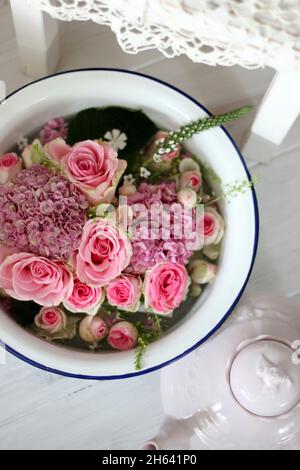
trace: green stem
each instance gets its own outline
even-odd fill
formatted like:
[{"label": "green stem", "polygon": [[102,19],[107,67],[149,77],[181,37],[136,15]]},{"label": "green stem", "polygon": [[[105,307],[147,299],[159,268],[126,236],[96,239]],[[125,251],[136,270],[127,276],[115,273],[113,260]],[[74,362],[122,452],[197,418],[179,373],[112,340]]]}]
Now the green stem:
[{"label": "green stem", "polygon": [[228,122],[236,119],[246,114],[252,110],[252,106],[245,106],[227,113],[208,117],[192,122],[182,127],[177,130],[170,132],[168,138],[160,142],[156,149],[154,157],[159,157],[165,154],[167,154],[175,150],[177,145],[180,144],[189,139],[194,135],[206,130],[208,130],[214,127],[220,126]]}]

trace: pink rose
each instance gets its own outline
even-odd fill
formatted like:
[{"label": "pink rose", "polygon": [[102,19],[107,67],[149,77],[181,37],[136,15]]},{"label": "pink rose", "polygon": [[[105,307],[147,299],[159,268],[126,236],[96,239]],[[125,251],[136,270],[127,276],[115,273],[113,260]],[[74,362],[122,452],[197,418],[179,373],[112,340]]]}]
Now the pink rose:
[{"label": "pink rose", "polygon": [[126,160],[118,160],[117,154],[109,143],[99,143],[95,141],[87,140],[76,144],[70,152],[64,157],[63,161],[68,178],[84,193],[91,204],[96,205],[105,202],[111,203],[114,198],[118,183],[127,166]]},{"label": "pink rose", "polygon": [[45,258],[26,253],[22,253],[13,254],[7,257],[0,266],[0,287],[4,288],[7,294],[18,300],[27,301],[31,300],[43,306],[57,306],[72,294],[73,286],[73,276],[66,266],[61,262],[51,261]]},{"label": "pink rose", "polygon": [[79,247],[76,263],[76,270],[78,278],[83,282],[96,287],[101,287],[108,284],[112,280],[119,276],[124,269],[129,265],[132,254],[132,250],[131,245],[125,233],[120,230],[113,221],[109,219],[96,218],[88,221],[84,226],[81,243]]},{"label": "pink rose", "polygon": [[60,309],[56,307],[43,307],[35,318],[35,325],[39,328],[46,331],[51,334],[56,333],[65,329],[67,322],[67,318],[65,313]]},{"label": "pink rose", "polygon": [[180,189],[186,188],[190,188],[194,190],[196,192],[198,192],[202,184],[202,177],[200,171],[194,170],[190,170],[192,171],[187,171],[181,174],[180,177],[179,183]]},{"label": "pink rose", "polygon": [[22,168],[22,162],[20,158],[14,153],[6,153],[8,154],[1,155],[0,158],[0,184],[4,184],[13,179]]},{"label": "pink rose", "polygon": [[[145,155],[149,157],[154,155],[157,147],[159,143],[168,138],[169,134],[168,132],[164,131],[158,131],[150,141],[145,150]],[[170,152],[163,155],[162,156],[162,160],[164,161],[168,161],[172,160],[176,158],[180,155],[181,147],[180,145],[176,145],[176,150]]]},{"label": "pink rose", "polygon": [[48,157],[53,160],[59,162],[72,150],[72,147],[67,144],[66,143],[62,138],[56,138],[48,143],[44,146],[44,150]]},{"label": "pink rose", "polygon": [[202,234],[203,232],[204,238],[204,245],[206,246],[220,243],[224,235],[224,230],[225,226],[222,218],[215,208],[211,207],[207,207],[204,212],[204,214],[200,222],[200,230]]},{"label": "pink rose", "polygon": [[90,315],[96,315],[105,298],[105,293],[101,287],[94,287],[86,284],[82,282],[78,279],[74,279],[74,284],[73,291],[71,295],[68,299],[64,300],[63,304],[65,308],[74,313],[79,312],[86,313]]},{"label": "pink rose", "polygon": [[79,334],[82,339],[87,342],[93,343],[102,340],[108,333],[108,328],[106,324],[100,317],[89,315],[83,319],[80,323],[79,328]]},{"label": "pink rose", "polygon": [[139,307],[139,303],[142,291],[142,282],[140,278],[129,274],[123,274],[109,283],[106,287],[106,294],[108,302],[113,306],[115,306],[121,309],[133,312],[137,311]]},{"label": "pink rose", "polygon": [[138,331],[136,327],[132,323],[125,321],[120,321],[112,326],[109,333],[107,340],[108,344],[115,349],[122,350],[128,350],[134,348],[137,342],[138,336]]},{"label": "pink rose", "polygon": [[188,290],[190,279],[184,266],[180,264],[176,264],[168,262],[163,262],[158,264],[146,272],[144,283],[144,290],[145,304],[146,308],[150,307],[155,313],[162,314],[169,314],[184,301]]}]

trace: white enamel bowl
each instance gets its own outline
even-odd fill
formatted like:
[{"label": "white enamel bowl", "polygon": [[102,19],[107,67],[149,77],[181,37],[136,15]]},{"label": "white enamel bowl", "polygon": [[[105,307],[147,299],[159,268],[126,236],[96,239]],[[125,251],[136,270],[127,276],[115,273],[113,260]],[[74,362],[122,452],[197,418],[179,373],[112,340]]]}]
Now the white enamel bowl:
[{"label": "white enamel bowl", "polygon": [[[181,323],[164,337],[151,345],[144,358],[144,370],[136,372],[134,368],[134,352],[108,352],[101,354],[94,354],[47,343],[35,337],[23,329],[4,313],[0,311],[0,338],[7,346],[7,350],[31,364],[46,370],[74,377],[94,379],[106,379],[123,378],[146,373],[166,365],[191,351],[208,338],[220,326],[235,307],[247,283],[253,264],[256,253],[258,237],[258,215],[256,198],[253,190],[224,204],[224,214],[227,228],[223,246],[223,252],[216,281],[197,302]],[[121,70],[94,69],[67,72],[36,81],[10,95],[0,106],[0,154],[14,146],[19,136],[31,134],[50,118],[57,116],[68,116],[90,106],[118,105],[142,109],[161,127],[172,129],[208,114],[207,110],[189,96],[167,84],[150,77]],[[249,177],[243,159],[230,136],[220,127],[196,136],[187,143],[187,148],[200,156],[221,176],[224,183],[229,183]]]}]

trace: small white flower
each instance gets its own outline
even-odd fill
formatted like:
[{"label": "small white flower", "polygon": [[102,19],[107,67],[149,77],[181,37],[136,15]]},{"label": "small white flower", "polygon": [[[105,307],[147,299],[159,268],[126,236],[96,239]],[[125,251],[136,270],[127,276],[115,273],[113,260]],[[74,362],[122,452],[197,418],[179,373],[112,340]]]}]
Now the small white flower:
[{"label": "small white flower", "polygon": [[127,146],[127,135],[119,130],[120,129],[114,129],[105,133],[104,137],[112,146],[115,151],[122,150]]},{"label": "small white flower", "polygon": [[22,135],[21,134],[18,138],[17,143],[19,150],[22,151],[28,146],[28,139]]},{"label": "small white flower", "polygon": [[132,174],[128,174],[130,175],[125,175],[123,179],[124,180],[124,184],[133,184],[135,183],[135,179]]},{"label": "small white flower", "polygon": [[140,170],[140,174],[141,178],[148,178],[151,174],[151,172],[146,169],[147,168],[141,167]]},{"label": "small white flower", "polygon": [[161,155],[160,155],[156,153],[155,153],[153,157],[154,162],[157,163],[161,163],[162,160]]}]

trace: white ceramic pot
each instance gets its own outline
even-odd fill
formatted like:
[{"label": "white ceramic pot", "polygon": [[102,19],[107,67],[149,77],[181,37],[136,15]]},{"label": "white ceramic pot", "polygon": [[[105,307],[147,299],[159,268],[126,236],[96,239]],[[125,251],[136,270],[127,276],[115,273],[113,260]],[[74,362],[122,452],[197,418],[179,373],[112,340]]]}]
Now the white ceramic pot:
[{"label": "white ceramic pot", "polygon": [[[256,253],[258,237],[258,216],[256,199],[254,191],[250,191],[223,206],[227,226],[219,272],[216,281],[177,327],[161,339],[150,346],[144,358],[144,369],[137,373],[134,369],[134,352],[108,352],[101,354],[92,354],[43,342],[20,327],[3,312],[0,316],[1,340],[7,344],[7,349],[24,360],[36,366],[62,374],[84,378],[109,379],[138,375],[157,369],[186,354],[203,342],[218,328],[233,310],[245,287],[251,271]],[[94,69],[66,72],[36,81],[10,95],[0,107],[0,152],[6,151],[14,145],[20,135],[30,134],[40,128],[43,123],[55,116],[68,116],[90,106],[117,105],[143,109],[159,126],[171,129],[207,115],[208,111],[186,94],[161,81],[136,73],[118,70]],[[223,128],[217,128],[196,136],[188,142],[187,148],[200,156],[221,176],[224,183],[232,183],[236,180],[243,180],[249,176],[242,157],[231,138]]]},{"label": "white ceramic pot", "polygon": [[161,393],[163,405],[167,418],[158,436],[144,445],[142,449],[224,450],[300,450],[300,319],[299,312],[300,304],[274,294],[259,294],[246,296],[228,322],[228,326],[219,334],[181,361],[163,369],[161,376]]}]

